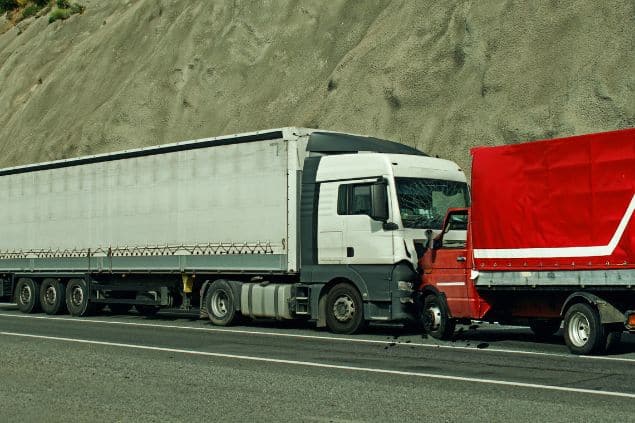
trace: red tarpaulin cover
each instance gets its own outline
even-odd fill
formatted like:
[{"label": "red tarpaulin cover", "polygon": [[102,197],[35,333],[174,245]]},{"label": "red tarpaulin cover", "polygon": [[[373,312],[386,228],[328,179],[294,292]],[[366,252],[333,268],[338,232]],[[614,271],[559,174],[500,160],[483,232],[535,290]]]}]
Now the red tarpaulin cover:
[{"label": "red tarpaulin cover", "polygon": [[635,206],[635,128],[616,131],[497,147],[481,147],[472,149],[472,236],[476,268],[480,270],[553,269],[635,268],[635,221],[633,217]]}]

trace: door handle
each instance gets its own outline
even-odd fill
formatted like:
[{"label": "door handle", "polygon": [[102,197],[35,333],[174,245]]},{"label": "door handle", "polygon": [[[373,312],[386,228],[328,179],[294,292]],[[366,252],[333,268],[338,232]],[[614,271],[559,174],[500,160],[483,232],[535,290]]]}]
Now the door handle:
[{"label": "door handle", "polygon": [[456,261],[459,262],[464,262],[466,261],[466,257],[462,256],[460,256],[456,258]]},{"label": "door handle", "polygon": [[354,248],[352,247],[347,247],[347,257],[354,257]]}]

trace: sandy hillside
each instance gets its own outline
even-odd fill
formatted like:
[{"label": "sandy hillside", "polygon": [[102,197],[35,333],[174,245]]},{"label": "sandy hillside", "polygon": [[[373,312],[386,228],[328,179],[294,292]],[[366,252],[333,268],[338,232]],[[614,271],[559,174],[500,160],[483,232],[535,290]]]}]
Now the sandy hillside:
[{"label": "sandy hillside", "polygon": [[0,35],[0,167],[202,137],[283,126],[298,125],[347,131],[395,139],[468,166],[470,146],[576,134],[635,126],[635,4],[634,0],[438,1],[320,0],[216,1],[136,0],[82,0],[87,12],[49,25],[46,18],[28,20]]}]

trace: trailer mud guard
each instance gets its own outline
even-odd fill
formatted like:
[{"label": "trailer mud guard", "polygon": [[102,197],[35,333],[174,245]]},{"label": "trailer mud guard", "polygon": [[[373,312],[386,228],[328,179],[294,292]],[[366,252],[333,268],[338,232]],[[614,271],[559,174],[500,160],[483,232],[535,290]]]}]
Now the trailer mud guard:
[{"label": "trailer mud guard", "polygon": [[625,323],[625,315],[611,304],[594,294],[586,292],[575,292],[566,299],[561,309],[560,315],[563,316],[570,305],[583,301],[596,307],[600,316],[600,320],[602,324],[619,323]]}]

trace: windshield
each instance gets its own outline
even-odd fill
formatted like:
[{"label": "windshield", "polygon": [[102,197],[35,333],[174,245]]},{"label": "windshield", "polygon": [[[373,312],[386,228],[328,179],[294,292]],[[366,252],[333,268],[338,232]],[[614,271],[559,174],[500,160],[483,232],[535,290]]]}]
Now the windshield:
[{"label": "windshield", "polygon": [[469,195],[467,183],[463,182],[420,178],[395,178],[396,188],[402,222],[405,228],[428,229],[441,229],[444,217],[448,208],[461,208],[469,206]]}]

